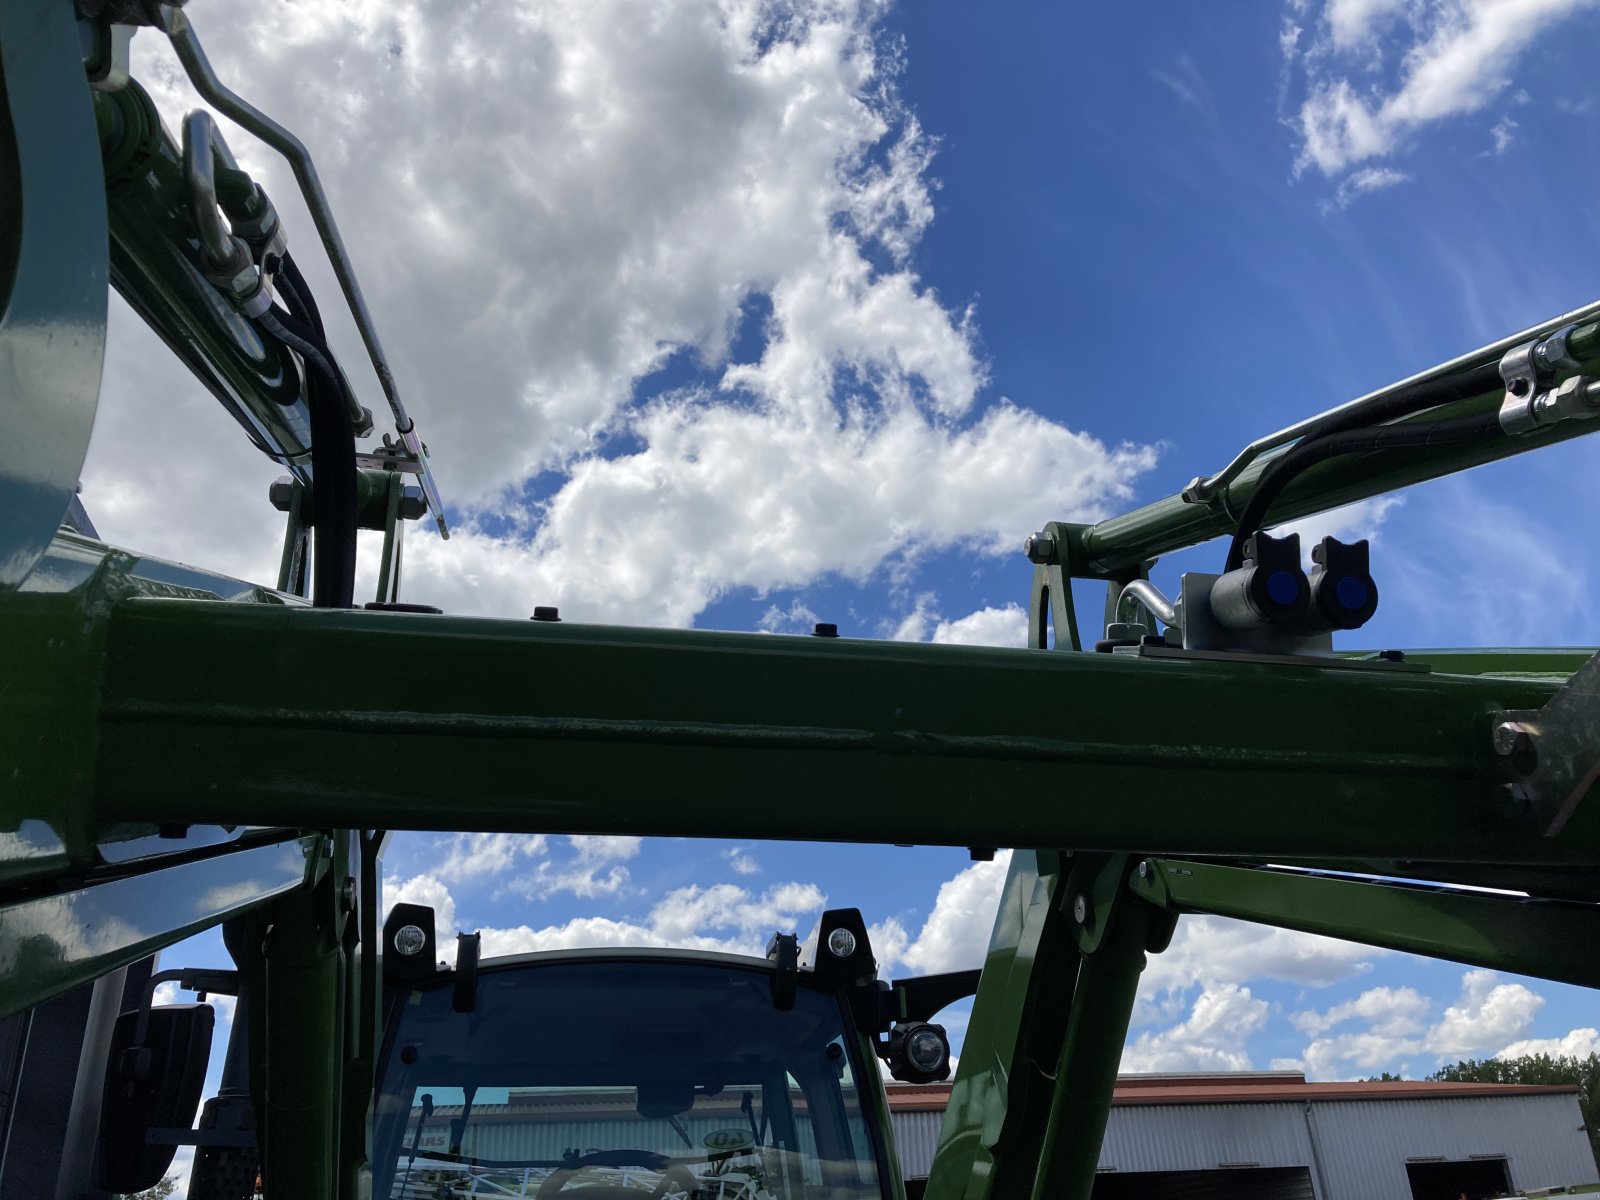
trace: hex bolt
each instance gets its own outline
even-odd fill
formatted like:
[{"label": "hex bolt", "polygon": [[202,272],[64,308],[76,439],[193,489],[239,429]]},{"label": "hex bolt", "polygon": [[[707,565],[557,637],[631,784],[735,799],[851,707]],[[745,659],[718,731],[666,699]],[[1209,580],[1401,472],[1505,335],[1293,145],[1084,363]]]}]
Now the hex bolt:
[{"label": "hex bolt", "polygon": [[558,607],[554,606],[536,606],[531,619],[536,621],[549,622],[557,622],[561,620]]},{"label": "hex bolt", "polygon": [[1142,880],[1149,880],[1151,873],[1151,867],[1148,860],[1141,860],[1138,864],[1137,871],[1138,878]]},{"label": "hex bolt", "polygon": [[1378,661],[1398,663],[1405,661],[1405,653],[1401,650],[1387,649],[1378,652],[1377,657]]},{"label": "hex bolt", "polygon": [[1493,729],[1492,742],[1495,753],[1506,760],[1511,768],[1521,776],[1531,775],[1537,767],[1538,757],[1537,741],[1533,731],[1519,722],[1500,722]]},{"label": "hex bolt", "polygon": [[1073,917],[1077,924],[1087,928],[1093,920],[1093,906],[1088,895],[1080,892],[1073,900]]},{"label": "hex bolt", "polygon": [[1049,563],[1055,555],[1055,543],[1054,538],[1042,532],[1038,532],[1031,535],[1025,540],[1024,547],[1025,554],[1030,561],[1038,565],[1043,565]]},{"label": "hex bolt", "polygon": [[836,623],[819,622],[815,623],[812,636],[824,638],[838,638],[838,629]]}]

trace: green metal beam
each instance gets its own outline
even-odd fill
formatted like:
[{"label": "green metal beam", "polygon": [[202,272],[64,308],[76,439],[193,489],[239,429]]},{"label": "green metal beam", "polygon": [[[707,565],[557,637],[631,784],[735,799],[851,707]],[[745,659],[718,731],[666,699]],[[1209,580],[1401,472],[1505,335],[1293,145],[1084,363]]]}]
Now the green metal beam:
[{"label": "green metal beam", "polygon": [[1071,1000],[1070,1016],[1055,1070],[1047,1124],[1036,1154],[1028,1157],[1036,1164],[1031,1193],[1033,1200],[1090,1200],[1116,1078],[1147,950],[1165,949],[1177,918],[1125,892],[1129,861],[1120,854],[1101,864],[1094,874],[1095,883],[1108,883],[1116,892],[1097,903],[1090,900],[1097,889],[1081,889],[1081,883],[1069,887],[1068,903],[1076,904],[1080,896],[1090,907],[1073,911],[1081,947],[1092,934],[1094,950],[1085,952]]},{"label": "green metal beam", "polygon": [[1013,855],[999,902],[995,925],[929,1177],[926,1200],[1001,1200],[1031,1192],[1037,1154],[1047,1127],[1053,1094],[1052,1077],[1059,1060],[1082,956],[1061,904],[1069,862],[1058,853],[1019,851]]},{"label": "green metal beam", "polygon": [[1130,883],[1135,893],[1176,913],[1210,913],[1513,973],[1590,986],[1600,986],[1600,963],[1593,951],[1600,934],[1600,906],[1563,902],[1182,861],[1153,859],[1143,863]]},{"label": "green metal beam", "polygon": [[[1600,812],[1580,810],[1564,836],[1549,840],[1498,815],[1487,721],[1493,710],[1540,707],[1554,689],[1549,681],[1226,662],[1150,661],[1115,656],[588,626],[134,598],[111,607],[101,678],[93,804],[102,824],[130,821],[654,834],[1037,846],[1304,861],[1330,858],[1557,864],[1600,862]],[[0,649],[28,660],[35,652],[13,621],[0,631]],[[1147,716],[1149,735],[1129,738],[1128,714]]]}]

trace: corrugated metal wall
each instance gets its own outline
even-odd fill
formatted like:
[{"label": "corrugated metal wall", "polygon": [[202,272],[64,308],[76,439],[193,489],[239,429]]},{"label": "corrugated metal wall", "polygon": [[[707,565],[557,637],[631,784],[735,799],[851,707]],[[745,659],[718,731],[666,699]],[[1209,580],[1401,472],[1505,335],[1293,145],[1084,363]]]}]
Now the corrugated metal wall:
[{"label": "corrugated metal wall", "polygon": [[1130,1106],[1112,1109],[1101,1151],[1100,1169],[1124,1172],[1211,1169],[1227,1164],[1267,1167],[1306,1166],[1311,1163],[1310,1140],[1302,1109],[1298,1105],[1257,1103],[1204,1105]]},{"label": "corrugated metal wall", "polygon": [[892,1113],[892,1123],[896,1149],[900,1160],[902,1175],[907,1178],[920,1178],[928,1175],[936,1147],[943,1115],[942,1111],[904,1111]]},{"label": "corrugated metal wall", "polygon": [[1329,1101],[1311,1105],[1330,1200],[1369,1196],[1376,1200],[1409,1200],[1411,1194],[1405,1168],[1407,1159],[1439,1157],[1449,1160],[1505,1155],[1513,1186],[1520,1190],[1577,1183],[1600,1183],[1575,1094],[1548,1094],[1509,1098],[1488,1097],[1406,1101]]},{"label": "corrugated metal wall", "polygon": [[[1526,1096],[1408,1100],[1315,1101],[1308,1107],[1303,1103],[1125,1106],[1111,1110],[1099,1167],[1119,1173],[1221,1169],[1225,1166],[1309,1167],[1320,1200],[1411,1200],[1406,1159],[1505,1155],[1514,1187],[1521,1189],[1600,1181],[1574,1094]],[[926,1176],[932,1161],[942,1113],[915,1111],[894,1113],[893,1122],[903,1172],[909,1179]],[[1321,1162],[1313,1156],[1311,1134],[1314,1126]]]}]

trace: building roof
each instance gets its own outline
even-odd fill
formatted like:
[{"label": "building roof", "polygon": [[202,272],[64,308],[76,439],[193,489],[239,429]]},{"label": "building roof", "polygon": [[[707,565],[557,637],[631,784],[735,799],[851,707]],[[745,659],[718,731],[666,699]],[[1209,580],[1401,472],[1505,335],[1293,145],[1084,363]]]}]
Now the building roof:
[{"label": "building roof", "polygon": [[[1405,1080],[1382,1082],[1307,1082],[1304,1075],[1293,1071],[1220,1074],[1158,1074],[1121,1076],[1117,1079],[1112,1102],[1114,1107],[1239,1103],[1271,1103],[1350,1100],[1411,1100],[1577,1093],[1577,1084],[1539,1085],[1460,1083]],[[890,1108],[895,1112],[943,1110],[949,1104],[950,1083],[926,1085],[890,1084],[888,1090]]]}]

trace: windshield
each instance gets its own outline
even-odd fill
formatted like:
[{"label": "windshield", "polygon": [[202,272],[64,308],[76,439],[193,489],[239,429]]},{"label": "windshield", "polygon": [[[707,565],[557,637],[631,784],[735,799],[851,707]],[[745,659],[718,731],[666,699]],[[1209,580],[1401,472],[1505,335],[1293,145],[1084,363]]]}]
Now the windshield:
[{"label": "windshield", "polygon": [[509,1195],[544,1200],[711,1200],[882,1200],[877,1148],[862,1114],[852,1033],[838,994],[800,986],[792,1011],[777,1011],[771,997],[769,971],[677,960],[567,961],[482,968],[474,1012],[455,1013],[449,983],[411,992],[401,1001],[378,1098],[375,1134],[376,1196],[444,1199],[468,1195]]}]

